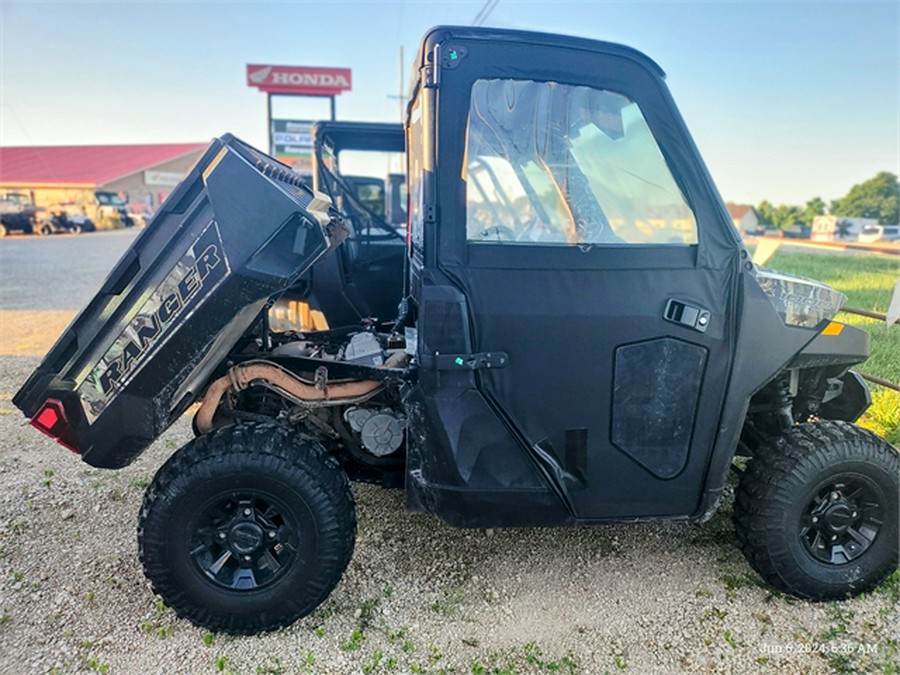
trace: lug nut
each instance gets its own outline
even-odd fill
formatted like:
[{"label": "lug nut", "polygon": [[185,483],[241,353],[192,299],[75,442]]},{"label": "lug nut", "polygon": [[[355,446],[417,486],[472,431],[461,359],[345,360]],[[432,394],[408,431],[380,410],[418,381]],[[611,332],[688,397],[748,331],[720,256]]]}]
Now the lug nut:
[{"label": "lug nut", "polygon": [[243,512],[244,515],[249,517],[252,513],[252,511],[250,508],[246,508]]},{"label": "lug nut", "polygon": [[218,538],[222,540],[224,540],[225,539],[227,535],[223,532],[219,532],[218,534]]},{"label": "lug nut", "polygon": [[858,512],[857,511],[853,511],[852,513],[852,517],[855,518],[859,517],[858,516]]},{"label": "lug nut", "polygon": [[252,559],[250,555],[245,555],[244,558],[244,560],[248,562]]},{"label": "lug nut", "polygon": [[812,518],[812,522],[814,523],[818,523],[818,519],[819,520],[817,516],[813,516]]},{"label": "lug nut", "polygon": [[836,492],[832,492],[830,496],[832,500],[837,500],[839,497],[838,493]]},{"label": "lug nut", "polygon": [[837,535],[832,535],[831,537],[831,541],[836,541],[838,539]]},{"label": "lug nut", "polygon": [[267,534],[270,539],[274,539],[276,537],[276,533],[275,531],[271,531]]}]

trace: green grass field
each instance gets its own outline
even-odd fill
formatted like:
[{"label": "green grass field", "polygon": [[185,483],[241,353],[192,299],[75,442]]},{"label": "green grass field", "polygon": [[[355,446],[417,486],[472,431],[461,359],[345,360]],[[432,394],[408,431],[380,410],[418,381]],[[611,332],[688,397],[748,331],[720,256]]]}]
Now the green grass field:
[{"label": "green grass field", "polygon": [[[812,253],[778,252],[766,263],[767,267],[822,281],[848,296],[846,306],[885,314],[890,302],[894,286],[900,277],[900,261],[895,257],[875,255],[829,255]],[[865,329],[870,335],[870,358],[855,369],[900,385],[900,324],[895,324],[888,330],[884,322],[841,312],[836,320]],[[896,446],[900,445],[900,393],[871,383],[873,404],[859,423],[880,434]]]}]

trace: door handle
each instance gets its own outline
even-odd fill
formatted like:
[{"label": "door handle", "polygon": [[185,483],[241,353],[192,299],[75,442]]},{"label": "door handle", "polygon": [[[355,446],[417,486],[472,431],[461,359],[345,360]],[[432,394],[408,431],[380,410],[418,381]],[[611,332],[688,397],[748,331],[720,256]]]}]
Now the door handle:
[{"label": "door handle", "polygon": [[711,315],[709,311],[703,308],[681,301],[673,299],[668,299],[663,315],[664,319],[673,323],[687,327],[702,333],[706,332],[711,319]]}]

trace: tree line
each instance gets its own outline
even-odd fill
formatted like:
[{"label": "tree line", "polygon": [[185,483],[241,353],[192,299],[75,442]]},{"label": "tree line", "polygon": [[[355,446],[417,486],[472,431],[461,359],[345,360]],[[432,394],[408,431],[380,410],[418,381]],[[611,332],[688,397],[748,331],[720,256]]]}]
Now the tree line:
[{"label": "tree line", "polygon": [[815,197],[802,206],[784,205],[775,206],[765,199],[755,208],[762,227],[783,229],[796,225],[811,226],[814,217],[828,213],[837,216],[872,218],[877,219],[881,224],[890,225],[900,223],[900,183],[897,175],[885,171],[877,174],[874,178],[853,186],[847,194],[840,199],[832,200],[828,205],[819,197]]}]

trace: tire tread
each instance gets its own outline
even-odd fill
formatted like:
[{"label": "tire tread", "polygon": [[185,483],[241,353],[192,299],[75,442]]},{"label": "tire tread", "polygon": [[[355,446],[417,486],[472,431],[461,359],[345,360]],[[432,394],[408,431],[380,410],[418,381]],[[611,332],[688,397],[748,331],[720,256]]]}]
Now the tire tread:
[{"label": "tire tread", "polygon": [[[336,460],[321,444],[287,426],[276,423],[247,423],[225,427],[193,440],[171,456],[159,470],[146,491],[138,520],[139,557],[152,588],[180,616],[210,629],[232,633],[252,633],[274,630],[290,624],[319,605],[338,583],[352,555],[355,543],[356,509],[348,477]],[[308,481],[314,489],[308,506],[323,519],[318,531],[328,543],[327,552],[318,559],[327,563],[328,574],[311,585],[311,601],[305,611],[258,616],[251,620],[233,616],[222,616],[189,602],[177,579],[171,579],[166,562],[151,552],[163,549],[163,527],[154,521],[188,481],[209,478],[232,463],[245,460],[248,453],[258,459],[261,468],[274,473],[289,471],[291,480]]]},{"label": "tire tread", "polygon": [[[895,478],[900,472],[900,458],[892,446],[870,431],[843,421],[822,421],[797,425],[782,438],[782,442],[763,446],[749,463],[736,491],[733,518],[738,545],[751,566],[771,585],[784,592],[816,600],[836,599],[867,591],[876,585],[897,566],[896,557],[882,568],[842,594],[826,587],[811,592],[801,571],[785,564],[787,536],[779,540],[780,531],[774,529],[779,512],[791,507],[798,490],[803,489],[802,474],[811,470],[825,468],[850,453],[854,459],[862,459],[886,468]],[[884,528],[898,527],[896,522],[885,522]]]}]

